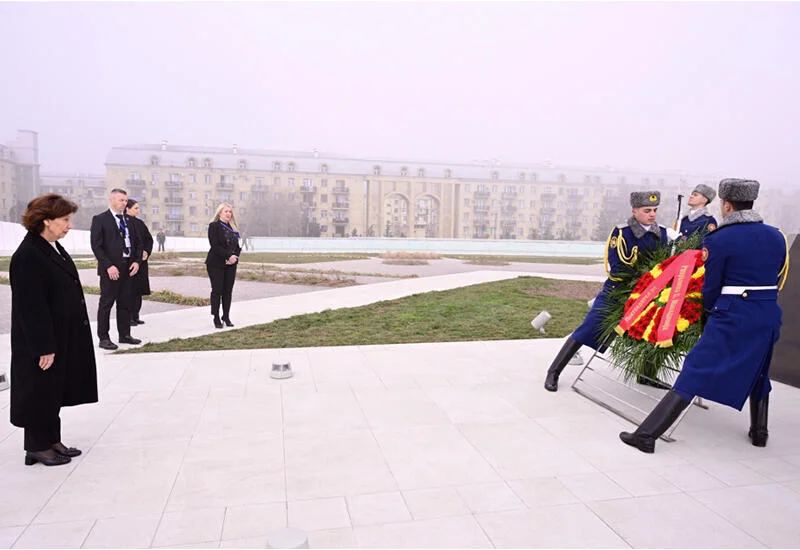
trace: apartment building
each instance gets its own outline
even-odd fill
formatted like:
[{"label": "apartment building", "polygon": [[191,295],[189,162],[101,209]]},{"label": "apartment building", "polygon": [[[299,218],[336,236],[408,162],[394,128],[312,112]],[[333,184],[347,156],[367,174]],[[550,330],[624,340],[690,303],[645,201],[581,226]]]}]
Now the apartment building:
[{"label": "apartment building", "polygon": [[101,175],[74,173],[76,174],[48,173],[42,172],[40,176],[40,193],[56,193],[66,197],[74,202],[79,206],[79,210],[73,217],[73,226],[77,229],[90,229],[91,218],[109,207],[105,176]]},{"label": "apartment building", "polygon": [[14,140],[5,144],[0,144],[0,220],[18,222],[21,215],[29,201],[39,194],[39,159],[38,136],[36,132],[28,130],[18,130]]},{"label": "apartment building", "polygon": [[[618,196],[624,206],[629,188],[658,188],[664,193],[662,223],[671,223],[677,210],[672,198],[680,191],[687,195],[698,181],[715,186],[718,176],[624,172],[608,168],[571,168],[540,164],[507,164],[494,161],[465,163],[356,158],[322,154],[317,151],[298,152],[175,145],[163,141],[157,145],[140,145],[112,148],[106,160],[106,190],[120,186],[142,203],[142,216],[154,230],[163,229],[170,235],[203,236],[208,222],[220,201],[232,203],[239,221],[252,236],[264,234],[263,228],[289,210],[298,212],[294,225],[283,229],[287,236],[303,236],[310,225],[318,228],[318,236],[370,236],[448,238],[486,238],[591,240],[610,197]],[[630,213],[623,207],[614,220],[624,221]]]}]

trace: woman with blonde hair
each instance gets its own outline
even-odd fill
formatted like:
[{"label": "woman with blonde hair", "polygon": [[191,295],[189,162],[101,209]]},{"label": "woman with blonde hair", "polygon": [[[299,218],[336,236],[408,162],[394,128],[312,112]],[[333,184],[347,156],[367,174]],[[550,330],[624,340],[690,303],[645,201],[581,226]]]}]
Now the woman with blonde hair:
[{"label": "woman with blonde hair", "polygon": [[[223,202],[217,208],[215,214],[208,227],[208,236],[210,247],[206,260],[206,265],[211,284],[211,313],[214,318],[214,327],[223,329],[223,321],[228,328],[234,326],[230,319],[230,310],[232,299],[232,291],[235,279],[239,256],[241,252],[240,237],[233,212],[233,208],[230,204]],[[219,312],[220,302],[222,306],[223,314],[220,320]]]}]

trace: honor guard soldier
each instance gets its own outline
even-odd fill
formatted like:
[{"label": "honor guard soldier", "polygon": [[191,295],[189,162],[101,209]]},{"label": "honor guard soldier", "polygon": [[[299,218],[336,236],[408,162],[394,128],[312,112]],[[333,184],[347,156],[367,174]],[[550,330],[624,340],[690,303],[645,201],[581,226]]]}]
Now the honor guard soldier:
[{"label": "honor guard soldier", "polygon": [[751,180],[725,179],[720,182],[718,191],[723,219],[717,229],[705,237],[702,251],[705,262],[705,274],[702,292],[707,319],[701,338],[689,353],[673,387],[633,433],[623,432],[619,435],[623,442],[647,453],[653,453],[656,439],[662,435],[696,396],[741,410],[749,395],[751,419],[749,437],[754,446],[766,447],[767,437],[768,396],[771,388],[768,374],[773,348],[779,337],[782,313],[777,303],[777,295],[788,274],[789,256],[786,238],[778,229],[764,223],[762,217],[751,208],[758,195],[759,183]]},{"label": "honor guard soldier", "polygon": [[716,193],[713,188],[703,184],[698,184],[692,192],[687,203],[690,208],[690,212],[681,219],[680,228],[681,235],[685,239],[695,232],[701,231],[701,237],[717,228],[717,221],[710,213],[707,206],[715,197]]},{"label": "honor guard soldier", "polygon": [[613,290],[617,279],[614,275],[626,266],[632,266],[636,263],[641,252],[657,248],[660,244],[668,242],[667,228],[656,224],[657,209],[660,203],[660,191],[647,191],[630,193],[630,202],[632,209],[632,217],[624,224],[619,225],[612,230],[607,240],[605,251],[605,263],[608,276],[591,309],[580,326],[569,336],[548,370],[544,386],[547,391],[557,392],[559,376],[574,354],[584,345],[603,352],[605,347],[600,340],[608,293]]}]

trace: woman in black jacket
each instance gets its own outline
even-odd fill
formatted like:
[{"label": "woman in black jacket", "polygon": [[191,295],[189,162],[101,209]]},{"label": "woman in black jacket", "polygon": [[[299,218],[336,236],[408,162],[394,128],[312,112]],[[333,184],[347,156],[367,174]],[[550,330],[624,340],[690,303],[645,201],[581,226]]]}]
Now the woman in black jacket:
[{"label": "woman in black jacket", "polygon": [[137,249],[143,251],[138,271],[133,278],[131,288],[131,326],[146,324],[140,318],[140,312],[142,304],[142,296],[151,294],[149,278],[148,260],[153,248],[154,240],[146,224],[138,218],[140,207],[137,201],[129,198],[126,207],[126,213],[132,223],[133,236],[139,243]]},{"label": "woman in black jacket", "polygon": [[61,442],[60,407],[98,402],[97,377],[93,341],[82,287],[78,272],[70,256],[58,242],[72,227],[71,216],[78,208],[76,204],[56,194],[46,194],[31,200],[21,220],[28,232],[12,257],[10,265],[10,280],[12,296],[11,319],[11,370],[10,419],[12,424],[24,429],[25,465],[31,465],[39,462],[47,466],[63,465],[82,453],[79,449],[68,447]]},{"label": "woman in black jacket", "polygon": [[[239,242],[240,237],[231,205],[227,203],[223,203],[218,206],[214,217],[208,227],[208,236],[210,247],[206,260],[207,271],[211,282],[211,313],[214,317],[214,327],[223,328],[222,321],[229,327],[234,326],[229,317],[232,295],[232,291],[235,280],[237,265],[241,249]],[[221,320],[219,316],[220,301],[224,312]]]}]

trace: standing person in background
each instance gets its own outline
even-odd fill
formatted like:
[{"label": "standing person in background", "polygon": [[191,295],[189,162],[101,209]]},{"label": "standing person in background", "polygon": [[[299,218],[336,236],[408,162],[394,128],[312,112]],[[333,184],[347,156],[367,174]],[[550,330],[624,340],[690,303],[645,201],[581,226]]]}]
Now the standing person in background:
[{"label": "standing person in background", "polygon": [[[208,236],[210,247],[206,260],[207,271],[211,282],[211,313],[214,318],[214,327],[223,328],[223,321],[228,328],[234,326],[230,319],[230,310],[232,299],[232,291],[235,280],[238,261],[241,251],[240,238],[232,206],[227,203],[223,203],[218,206],[215,215],[208,227]],[[220,301],[222,305],[223,314],[221,320],[219,314]]]},{"label": "standing person in background", "polygon": [[606,243],[606,268],[608,276],[591,309],[580,326],[569,336],[549,368],[544,385],[545,389],[552,392],[557,391],[559,375],[582,345],[603,351],[604,347],[600,339],[602,330],[601,325],[605,314],[607,295],[614,287],[615,281],[614,273],[619,271],[624,265],[632,266],[636,263],[641,252],[655,249],[661,244],[669,242],[666,228],[656,223],[656,217],[660,199],[660,191],[631,192],[630,201],[633,216],[624,224],[619,225],[613,229]]},{"label": "standing person in background", "polygon": [[162,228],[158,230],[156,238],[158,243],[158,252],[162,252],[165,251],[165,243],[166,237],[165,233]]},{"label": "standing person in background", "polygon": [[46,194],[29,201],[21,222],[28,232],[11,258],[10,267],[10,283],[12,296],[11,317],[11,368],[10,419],[12,424],[24,429],[25,465],[32,465],[39,462],[47,466],[64,465],[82,453],[79,449],[65,446],[61,439],[60,411],[61,407],[98,402],[96,365],[89,319],[79,274],[71,257],[57,241],[66,235],[72,227],[71,217],[78,209],[77,205],[57,194]]},{"label": "standing person in background", "polygon": [[688,199],[687,203],[690,208],[690,212],[681,219],[680,230],[683,239],[687,238],[696,231],[701,231],[701,237],[717,228],[717,221],[710,213],[707,206],[715,197],[716,193],[713,188],[703,184],[698,184],[693,191]]},{"label": "standing person in background", "polygon": [[131,326],[146,324],[140,318],[140,312],[142,304],[142,296],[150,294],[148,259],[152,251],[154,242],[151,234],[145,223],[138,218],[140,207],[137,200],[128,198],[126,212],[131,223],[134,237],[137,242],[137,248],[141,250],[142,259],[138,273],[132,278],[131,295]]},{"label": "standing person in background", "polygon": [[141,252],[132,236],[128,216],[124,213],[127,202],[127,191],[116,188],[111,191],[108,210],[93,217],[90,232],[91,248],[98,261],[98,274],[100,278],[100,297],[97,316],[97,328],[100,348],[113,351],[119,347],[110,340],[110,312],[116,301],[116,321],[120,343],[138,345],[142,341],[132,337],[130,332],[131,322],[130,305],[131,297],[130,292],[131,282],[130,277],[135,276],[138,271]]}]

